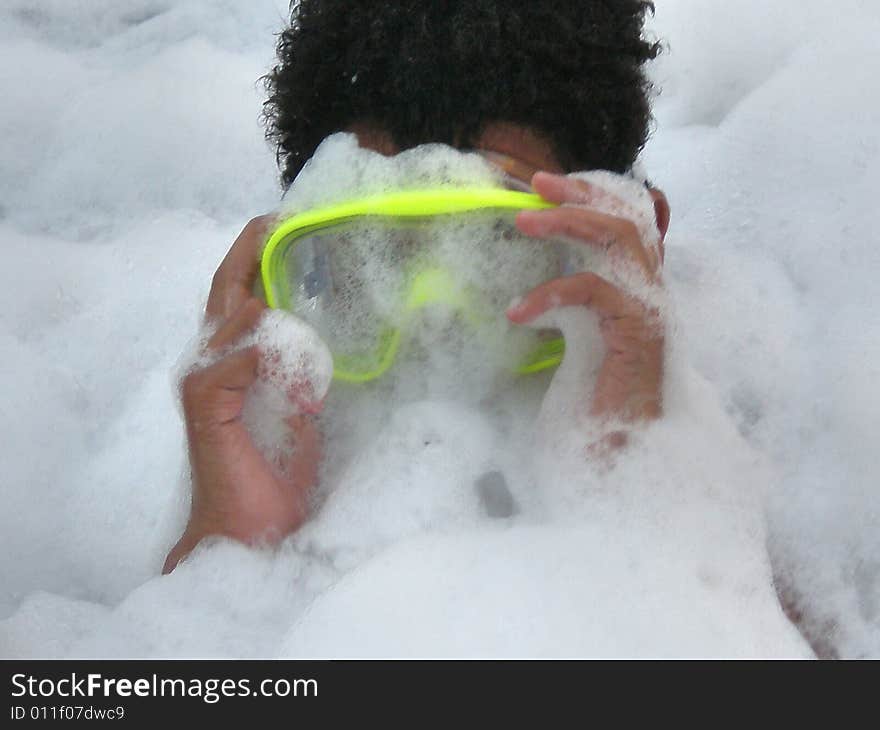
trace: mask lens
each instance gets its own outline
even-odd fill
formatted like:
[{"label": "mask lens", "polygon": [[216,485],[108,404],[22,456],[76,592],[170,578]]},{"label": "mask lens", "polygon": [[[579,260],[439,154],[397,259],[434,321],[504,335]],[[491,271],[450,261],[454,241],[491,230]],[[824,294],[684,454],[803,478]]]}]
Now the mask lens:
[{"label": "mask lens", "polygon": [[310,323],[324,339],[334,356],[337,379],[366,382],[380,376],[398,359],[407,356],[409,343],[421,354],[442,348],[462,353],[462,367],[476,367],[471,361],[516,372],[533,372],[559,362],[559,333],[512,326],[504,313],[512,300],[548,280],[588,268],[587,249],[558,242],[532,239],[520,233],[514,225],[514,213],[495,210],[417,218],[362,216],[300,235],[284,249],[281,269],[284,281],[277,282],[278,304]]}]

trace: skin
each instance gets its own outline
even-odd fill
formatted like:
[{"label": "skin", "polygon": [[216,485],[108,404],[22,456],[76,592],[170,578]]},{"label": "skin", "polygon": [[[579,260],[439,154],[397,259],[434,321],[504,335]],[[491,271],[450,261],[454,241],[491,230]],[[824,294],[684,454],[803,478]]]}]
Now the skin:
[{"label": "skin", "polygon": [[[182,393],[193,487],[191,511],[184,534],[168,555],[162,572],[169,573],[205,536],[222,535],[250,544],[275,543],[300,527],[307,518],[308,491],[316,482],[321,449],[319,433],[307,414],[288,421],[297,447],[290,463],[280,470],[268,462],[254,444],[241,419],[246,393],[257,377],[262,356],[256,346],[230,352],[206,368],[190,374],[183,382]],[[506,314],[513,323],[526,324],[556,306],[584,306],[598,313],[606,351],[591,401],[583,406],[597,419],[633,424],[660,417],[662,410],[663,332],[657,328],[655,313],[596,274],[585,273],[548,281],[527,294]],[[474,147],[543,197],[562,206],[551,210],[519,212],[516,222],[521,231],[537,238],[564,236],[591,247],[598,247],[638,269],[649,281],[659,284],[663,257],[646,250],[633,223],[591,210],[590,203],[601,193],[585,182],[566,178],[547,140],[532,130],[507,123],[490,123]],[[217,327],[206,348],[216,352],[227,350],[256,325],[266,305],[252,295],[260,254],[273,217],[263,215],[247,223],[214,275],[205,315]],[[365,125],[352,125],[361,146],[389,155],[398,151],[388,136]],[[658,227],[664,239],[669,223],[669,207],[661,191],[652,190]],[[625,437],[617,431],[607,445],[621,446]]]}]

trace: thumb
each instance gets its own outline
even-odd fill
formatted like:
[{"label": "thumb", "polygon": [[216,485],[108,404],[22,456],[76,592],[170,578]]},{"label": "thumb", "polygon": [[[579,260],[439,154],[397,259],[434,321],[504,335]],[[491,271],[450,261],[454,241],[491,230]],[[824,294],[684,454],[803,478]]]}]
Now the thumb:
[{"label": "thumb", "polygon": [[241,414],[247,389],[256,381],[260,359],[260,351],[255,345],[229,354],[203,370],[193,372],[185,378],[182,389],[183,405],[188,421],[202,425],[225,423],[237,419]]}]

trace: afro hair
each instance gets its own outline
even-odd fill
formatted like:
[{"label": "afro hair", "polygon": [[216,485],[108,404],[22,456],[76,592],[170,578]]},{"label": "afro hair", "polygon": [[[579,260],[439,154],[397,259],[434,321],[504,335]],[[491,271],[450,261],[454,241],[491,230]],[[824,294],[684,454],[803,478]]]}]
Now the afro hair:
[{"label": "afro hair", "polygon": [[649,137],[651,86],[644,73],[644,64],[657,56],[660,46],[642,38],[645,15],[654,10],[652,3],[635,0],[365,0],[301,0],[292,4],[290,26],[281,34],[277,45],[278,63],[264,79],[268,93],[264,108],[267,138],[275,145],[283,186],[288,186],[327,135],[364,122],[386,131],[401,150],[432,141],[463,147],[473,146],[488,122],[506,122],[527,126],[551,141],[558,161],[568,170],[605,169],[624,173],[633,163]]}]

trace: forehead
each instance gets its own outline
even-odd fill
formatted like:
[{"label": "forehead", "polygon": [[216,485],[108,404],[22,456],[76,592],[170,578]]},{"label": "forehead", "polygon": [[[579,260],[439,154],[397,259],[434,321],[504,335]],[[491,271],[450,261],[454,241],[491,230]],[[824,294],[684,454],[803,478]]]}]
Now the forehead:
[{"label": "forehead", "polygon": [[486,126],[475,146],[479,149],[499,153],[534,169],[557,173],[564,172],[556,157],[552,143],[543,135],[528,127],[505,122],[494,122]]},{"label": "forehead", "polygon": [[[559,173],[564,171],[557,159],[551,141],[535,130],[528,127],[507,122],[494,122],[487,124],[480,136],[470,148],[497,153],[520,163],[519,170],[510,170],[518,177],[529,176],[529,172],[540,170]],[[387,155],[394,155],[400,151],[387,131],[365,123],[354,123],[347,130],[357,135],[360,146]]]}]

